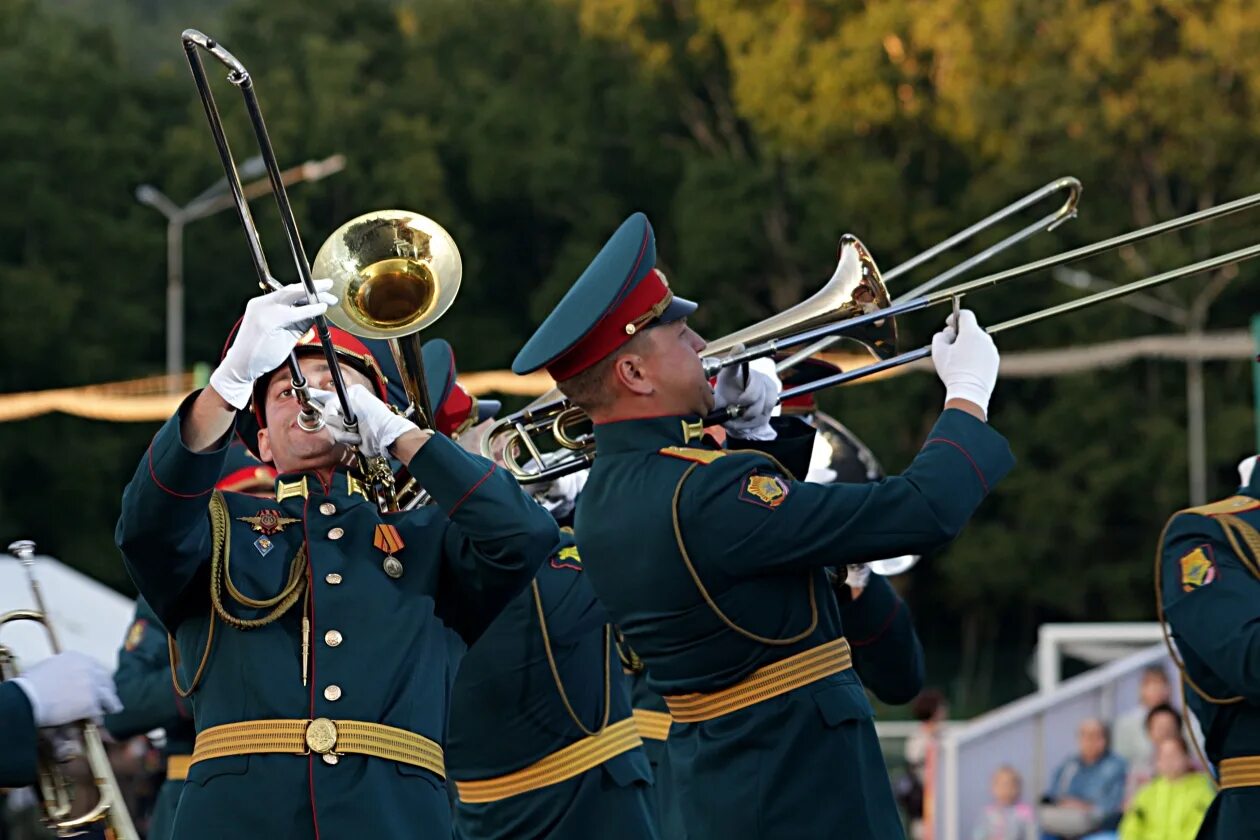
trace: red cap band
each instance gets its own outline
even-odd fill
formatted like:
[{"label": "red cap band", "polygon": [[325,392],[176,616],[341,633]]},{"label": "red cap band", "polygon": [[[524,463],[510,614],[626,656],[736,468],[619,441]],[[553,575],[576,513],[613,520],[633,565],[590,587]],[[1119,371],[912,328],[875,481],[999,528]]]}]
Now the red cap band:
[{"label": "red cap band", "polygon": [[451,436],[461,430],[470,417],[475,407],[475,400],[458,382],[454,382],[446,400],[436,411],[436,425],[438,431],[446,435]]},{"label": "red cap band", "polygon": [[805,413],[812,412],[818,408],[813,393],[796,396],[781,402],[780,404],[782,412],[795,413]]},{"label": "red cap band", "polygon": [[626,296],[621,303],[605,315],[587,334],[565,353],[547,365],[547,372],[558,382],[571,378],[596,364],[632,338],[638,331],[665,311],[673,297],[662,273],[654,267]]}]

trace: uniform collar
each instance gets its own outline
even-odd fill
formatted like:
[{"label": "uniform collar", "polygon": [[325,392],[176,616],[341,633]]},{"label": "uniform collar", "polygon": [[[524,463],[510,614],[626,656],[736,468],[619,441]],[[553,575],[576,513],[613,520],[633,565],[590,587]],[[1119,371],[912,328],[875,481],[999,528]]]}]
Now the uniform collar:
[{"label": "uniform collar", "polygon": [[704,436],[702,421],[696,416],[671,416],[625,420],[596,424],[594,428],[597,452],[603,454],[660,449],[667,446],[680,446],[704,448],[713,448],[712,441]]},{"label": "uniform collar", "polygon": [[330,498],[346,498],[365,501],[370,501],[366,484],[344,470],[337,470],[332,475],[326,487],[318,473],[311,472],[283,473],[277,475],[275,483],[275,499],[281,502],[290,498],[306,499],[315,496],[324,496]]}]

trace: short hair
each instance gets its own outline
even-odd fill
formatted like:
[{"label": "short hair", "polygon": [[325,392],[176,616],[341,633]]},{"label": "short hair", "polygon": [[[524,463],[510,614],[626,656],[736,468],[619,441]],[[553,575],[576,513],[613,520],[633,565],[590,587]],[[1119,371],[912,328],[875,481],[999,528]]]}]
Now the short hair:
[{"label": "short hair", "polygon": [[1078,724],[1078,733],[1085,727],[1091,725],[1097,726],[1103,737],[1105,743],[1110,749],[1111,741],[1111,734],[1109,725],[1103,720],[1097,717],[1087,717]]},{"label": "short hair", "polygon": [[1145,720],[1145,728],[1149,730],[1153,718],[1160,714],[1169,714],[1173,716],[1177,723],[1178,730],[1182,724],[1182,716],[1179,711],[1169,704],[1163,703],[1155,706],[1147,713]]},{"label": "short hair", "polygon": [[946,701],[945,695],[939,689],[929,688],[922,691],[912,702],[912,714],[918,721],[926,721],[931,719]]},{"label": "short hair", "polygon": [[1022,788],[1023,780],[1021,775],[1016,768],[1009,764],[1001,764],[994,772],[993,777],[995,778],[1000,775],[1008,775],[1013,778],[1016,784]]},{"label": "short hair", "polygon": [[616,360],[623,353],[636,351],[641,343],[640,338],[649,331],[645,329],[639,331],[625,343],[599,361],[577,374],[557,383],[559,390],[570,400],[588,413],[605,408],[615,400],[615,394],[612,388],[610,375]]},{"label": "short hair", "polygon": [[1164,666],[1157,664],[1152,664],[1144,667],[1142,672],[1141,681],[1145,681],[1149,678],[1157,678],[1168,685],[1170,681]]}]

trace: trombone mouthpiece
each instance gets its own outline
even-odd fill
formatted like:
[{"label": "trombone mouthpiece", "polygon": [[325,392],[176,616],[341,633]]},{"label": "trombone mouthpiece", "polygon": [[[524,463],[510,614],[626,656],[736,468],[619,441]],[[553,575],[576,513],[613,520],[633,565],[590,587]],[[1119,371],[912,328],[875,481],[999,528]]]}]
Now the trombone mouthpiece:
[{"label": "trombone mouthpiece", "polygon": [[9,544],[8,551],[11,555],[20,560],[28,560],[34,556],[36,545],[32,540],[18,540]]}]

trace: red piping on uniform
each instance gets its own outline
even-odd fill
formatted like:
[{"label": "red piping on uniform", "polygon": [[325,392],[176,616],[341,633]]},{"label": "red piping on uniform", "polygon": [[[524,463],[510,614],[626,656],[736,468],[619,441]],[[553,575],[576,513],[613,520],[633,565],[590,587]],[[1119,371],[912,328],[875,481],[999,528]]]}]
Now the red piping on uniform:
[{"label": "red piping on uniform", "polygon": [[961,445],[954,441],[943,438],[933,438],[925,441],[924,448],[933,443],[946,443],[958,449],[967,459],[976,473],[985,492],[989,493],[989,487],[982,472],[970,454]]},{"label": "red piping on uniform", "polygon": [[484,483],[495,470],[497,466],[492,464],[491,468],[447,511],[448,516],[454,514],[457,509],[462,505],[464,501]]},{"label": "red piping on uniform", "polygon": [[[307,514],[309,501],[309,494],[303,501],[303,531],[307,556],[307,584],[309,596],[309,610],[308,617],[310,624],[309,654],[308,655],[310,696],[308,717],[313,719],[315,715],[314,705],[316,680],[315,659],[316,648],[313,642],[315,623],[314,619],[315,607],[313,561],[309,536],[309,520]],[[315,840],[319,840],[320,836],[315,798],[313,767],[314,767],[314,753],[308,751],[308,787],[310,798],[312,820]]]},{"label": "red piping on uniform", "polygon": [[862,647],[873,643],[882,637],[890,627],[901,608],[901,601],[897,600],[883,624],[875,634],[864,639],[858,640],[849,640],[850,647]]},{"label": "red piping on uniform", "polygon": [[194,499],[212,492],[213,486],[197,493],[185,494],[174,491],[165,486],[158,478],[154,469],[152,454],[152,445],[150,445],[147,454],[148,471],[152,480],[155,485],[168,494],[174,497],[184,499]]}]

